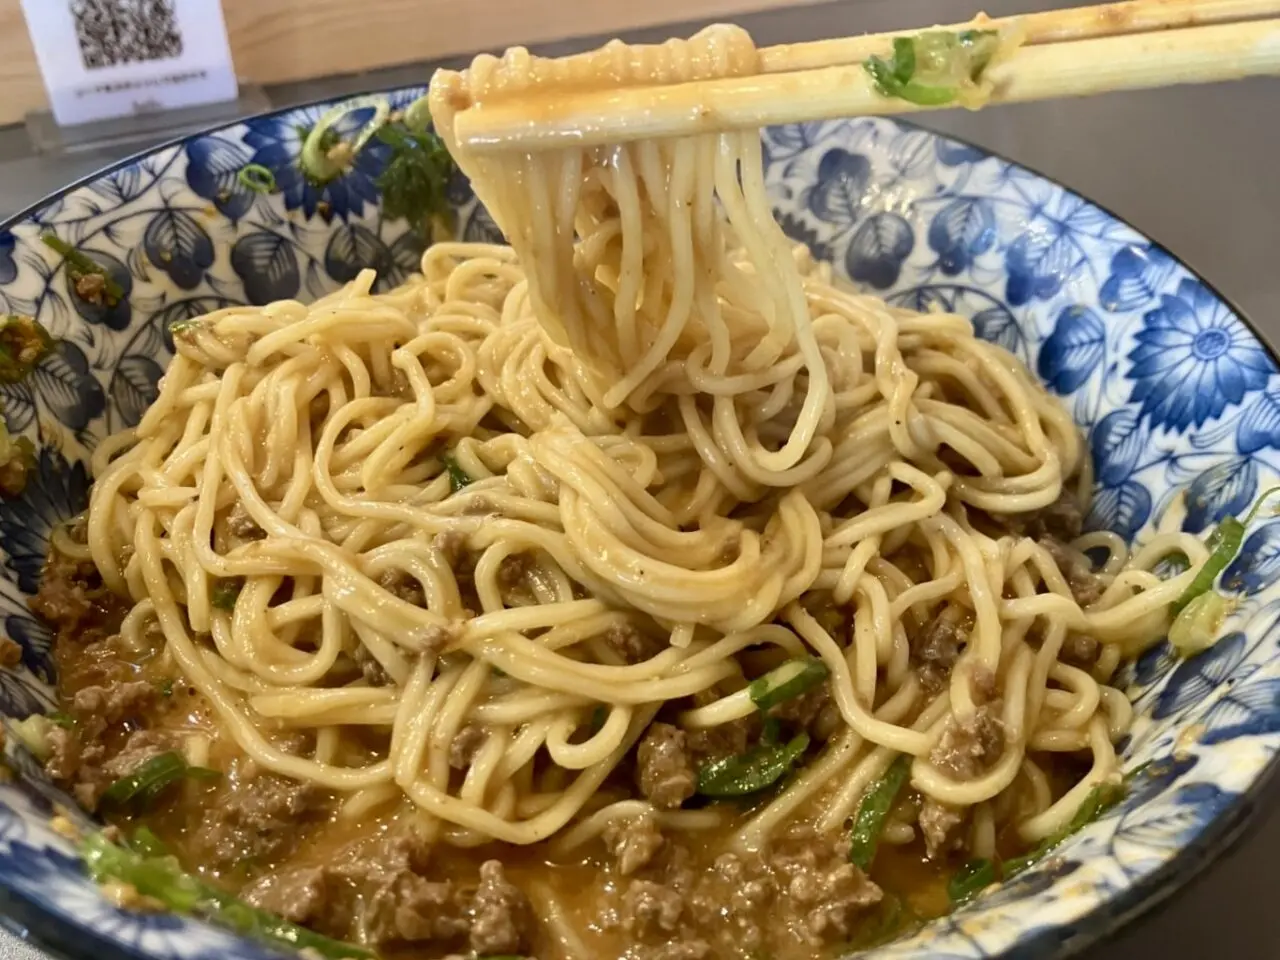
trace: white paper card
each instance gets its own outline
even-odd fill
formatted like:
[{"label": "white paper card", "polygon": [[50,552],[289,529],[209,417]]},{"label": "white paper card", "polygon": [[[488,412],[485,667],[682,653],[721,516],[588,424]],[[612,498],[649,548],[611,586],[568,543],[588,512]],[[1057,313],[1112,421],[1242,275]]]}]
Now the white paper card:
[{"label": "white paper card", "polygon": [[64,126],[128,115],[234,99],[238,91],[220,0],[22,0],[23,9],[56,121]]}]

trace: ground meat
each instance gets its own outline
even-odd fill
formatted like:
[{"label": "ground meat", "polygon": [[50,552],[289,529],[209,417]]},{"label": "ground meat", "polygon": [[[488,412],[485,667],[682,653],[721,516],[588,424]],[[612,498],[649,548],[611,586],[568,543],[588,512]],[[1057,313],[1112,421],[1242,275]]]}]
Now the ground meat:
[{"label": "ground meat", "polygon": [[376,583],[399,599],[416,606],[426,607],[426,601],[425,594],[421,585],[415,578],[398,570],[389,570],[378,576]]},{"label": "ground meat", "polygon": [[686,733],[673,725],[658,722],[651,725],[639,745],[637,752],[637,773],[640,790],[655,806],[666,809],[677,808],[695,792],[696,774],[690,757]]},{"label": "ground meat", "polygon": [[1038,542],[1051,556],[1067,582],[1073,596],[1077,603],[1083,607],[1096,603],[1106,590],[1107,584],[1103,578],[1093,572],[1088,560],[1062,543],[1050,537],[1041,537]]},{"label": "ground meat", "polygon": [[466,534],[456,531],[448,531],[435,535],[433,542],[436,548],[440,550],[445,560],[451,567],[455,567],[466,551],[467,541]]},{"label": "ground meat", "polygon": [[461,512],[467,516],[485,516],[497,512],[492,499],[486,495],[477,493],[465,497]]},{"label": "ground meat", "polygon": [[500,561],[497,573],[498,584],[505,596],[516,595],[519,599],[534,602],[531,579],[535,566],[533,558],[527,553],[509,554]]},{"label": "ground meat", "polygon": [[662,884],[645,880],[633,880],[624,894],[622,908],[623,927],[638,938],[664,934],[669,935],[678,931],[684,908],[684,900],[678,892]]},{"label": "ground meat", "polygon": [[79,739],[72,730],[56,725],[48,729],[47,740],[50,752],[45,768],[50,777],[56,781],[70,781],[76,776],[81,764],[81,745]]},{"label": "ground meat", "polygon": [[110,727],[125,721],[141,717],[155,704],[160,695],[159,691],[150,681],[134,680],[107,685],[94,685],[83,687],[74,694],[71,703],[71,712],[76,716],[82,737],[87,740],[96,739]]},{"label": "ground meat", "polygon": [[113,781],[133,773],[146,762],[161,754],[176,749],[172,736],[164,733],[142,730],[132,732],[119,750],[110,756],[103,743],[95,739],[82,740],[84,726],[82,722],[74,729],[52,726],[48,735],[50,751],[45,768],[50,777],[66,786],[82,806],[91,811],[96,809],[102,794]]},{"label": "ground meat", "polygon": [[92,562],[68,558],[54,551],[51,555],[37,592],[30,602],[31,609],[58,630],[59,638],[82,644],[97,642],[115,631],[119,620],[128,609],[128,603],[107,589]]},{"label": "ground meat", "polygon": [[172,735],[163,731],[140,730],[130,734],[123,748],[102,765],[102,771],[111,781],[133,773],[148,761],[164,753],[174,751],[176,743]]},{"label": "ground meat", "polygon": [[319,921],[329,912],[329,901],[332,895],[329,871],[323,867],[304,867],[275,874],[270,874],[246,891],[243,897],[251,904],[297,924],[323,926]]},{"label": "ground meat", "polygon": [[457,632],[446,627],[433,625],[426,628],[421,635],[421,653],[426,654],[437,653],[453,643],[457,636]]},{"label": "ground meat", "polygon": [[81,299],[90,304],[97,306],[105,305],[107,285],[107,279],[104,274],[96,272],[82,273],[76,277],[73,284],[75,292]]},{"label": "ground meat", "polygon": [[746,857],[727,852],[717,857],[712,868],[701,875],[695,892],[689,899],[689,907],[696,929],[709,932],[719,928],[737,944],[752,951],[759,948],[765,936],[759,924],[767,915],[763,912],[778,891],[778,885],[769,867],[757,857]]},{"label": "ground meat", "polygon": [[[164,733],[143,730],[131,733],[123,748],[99,767],[92,764],[82,765],[79,782],[73,791],[80,804],[90,811],[96,808],[102,793],[116,780],[134,773],[147,762],[164,753],[172,751],[176,747],[172,737]],[[96,752],[88,751],[89,759],[94,759]]]},{"label": "ground meat", "polygon": [[268,860],[286,851],[307,823],[316,819],[327,807],[325,793],[312,785],[297,782],[272,773],[263,773],[248,779],[237,780],[209,808],[192,838],[192,848],[201,862],[226,867],[248,858]]},{"label": "ground meat", "polygon": [[753,730],[752,717],[751,719],[745,718],[691,732],[688,737],[689,751],[701,761],[705,762],[739,754],[745,752],[750,741]]},{"label": "ground meat", "polygon": [[471,910],[472,922],[469,939],[470,945],[477,955],[516,954],[529,943],[533,921],[531,908],[525,895],[506,879],[502,863],[491,859],[480,866],[480,884],[475,894]]},{"label": "ground meat", "polygon": [[10,499],[20,496],[26,487],[33,465],[29,460],[18,451],[8,459],[0,464],[0,496]]},{"label": "ground meat", "polygon": [[265,538],[266,533],[252,518],[241,502],[237,501],[231,509],[227,517],[226,523],[227,533],[241,541],[261,540]]},{"label": "ground meat", "polygon": [[[715,726],[690,732],[688,736],[689,751],[702,763],[744,753],[759,731],[760,721],[756,713],[752,715]],[[696,707],[705,706],[721,698],[724,692],[714,687],[699,692],[692,697]]]},{"label": "ground meat", "polygon": [[1003,702],[996,700],[979,707],[970,721],[962,722],[953,717],[948,723],[941,737],[931,752],[930,761],[951,778],[962,781],[972,780],[984,773],[997,761],[1006,746],[1004,726],[1000,716]]},{"label": "ground meat", "polygon": [[488,734],[483,728],[473,724],[467,724],[454,737],[450,745],[449,758],[449,764],[452,768],[460,770],[468,769],[473,761],[476,754],[486,741]]},{"label": "ground meat", "polygon": [[953,834],[965,819],[963,812],[959,809],[939,802],[931,798],[925,798],[921,806],[918,822],[925,841],[927,855],[932,859],[936,859],[953,849],[958,838]]},{"label": "ground meat", "polygon": [[613,625],[606,630],[602,636],[605,645],[612,651],[626,664],[634,664],[648,660],[660,652],[662,645],[654,638],[646,634],[632,623]]},{"label": "ground meat", "polygon": [[641,947],[636,956],[651,956],[642,943],[672,945],[702,944],[709,956],[735,956],[768,951],[770,940],[789,931],[814,946],[846,939],[855,927],[858,914],[882,898],[881,890],[848,860],[847,838],[807,833],[779,839],[766,854],[721,854],[710,868],[695,872],[689,865],[688,851],[669,840],[660,854],[629,883],[617,902],[615,920],[602,915],[604,924],[618,923]]},{"label": "ground meat", "polygon": [[1080,633],[1069,632],[1066,636],[1059,656],[1062,661],[1087,671],[1092,670],[1097,663],[1101,653],[1101,644],[1092,637]]},{"label": "ground meat", "polygon": [[7,637],[0,636],[0,667],[15,668],[20,664],[23,652],[22,646]]},{"label": "ground meat", "polygon": [[996,674],[985,667],[978,666],[973,669],[971,677],[971,691],[974,702],[980,706],[989,703],[995,699],[999,691]]},{"label": "ground meat", "polygon": [[923,628],[910,637],[911,656],[917,665],[918,676],[926,692],[931,695],[938,693],[948,682],[951,669],[959,657],[966,632],[960,621],[944,609]]},{"label": "ground meat", "polygon": [[778,841],[770,857],[776,880],[803,918],[803,932],[812,944],[817,945],[848,937],[854,927],[857,915],[882,899],[882,891],[856,866],[848,861],[847,843],[844,839],[811,835]]},{"label": "ground meat", "polygon": [[1016,536],[1033,538],[1052,537],[1061,541],[1069,541],[1079,537],[1083,529],[1084,512],[1075,494],[1064,485],[1058,499],[1044,508],[1024,513],[998,513],[988,514],[975,510],[977,517],[986,517],[994,526]]},{"label": "ground meat", "polygon": [[1029,531],[1032,536],[1039,538],[1048,536],[1061,540],[1073,540],[1081,535],[1083,528],[1084,512],[1078,499],[1065,484],[1057,500],[1033,514],[1029,526]]},{"label": "ground meat", "polygon": [[458,898],[453,884],[447,881],[430,881],[413,874],[401,874],[390,884],[381,888],[366,900],[364,928],[372,942],[406,941],[410,942],[437,940],[449,942],[463,935],[469,923],[459,912]]},{"label": "ground meat", "polygon": [[616,858],[619,872],[624,876],[632,875],[649,864],[663,847],[665,840],[654,817],[646,815],[625,821],[611,823],[604,831],[603,840],[606,847]]},{"label": "ground meat", "polygon": [[793,697],[770,709],[770,715],[780,720],[791,723],[806,729],[815,721],[822,710],[831,700],[830,686],[825,682],[806,691],[797,697]]},{"label": "ground meat", "polygon": [[363,644],[358,643],[352,653],[352,658],[359,669],[364,679],[370,686],[377,687],[385,686],[391,684],[391,679],[382,665],[369,651]]},{"label": "ground meat", "polygon": [[342,939],[352,939],[361,934],[375,948],[390,944],[432,944],[430,956],[470,949],[470,956],[518,955],[529,948],[534,924],[531,907],[523,893],[507,880],[502,865],[493,859],[481,865],[478,884],[471,888],[457,881],[428,879],[432,848],[411,826],[399,826],[373,840],[357,841],[322,865],[298,867],[264,876],[242,895],[255,905]]}]

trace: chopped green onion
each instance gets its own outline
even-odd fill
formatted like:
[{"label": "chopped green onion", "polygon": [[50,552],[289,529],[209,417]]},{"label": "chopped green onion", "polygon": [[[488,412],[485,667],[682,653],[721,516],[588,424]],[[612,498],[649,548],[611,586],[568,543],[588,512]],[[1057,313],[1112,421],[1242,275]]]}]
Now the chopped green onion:
[{"label": "chopped green onion", "polygon": [[76,724],[76,720],[72,715],[64,711],[56,711],[46,715],[48,720],[55,725],[65,729],[72,729]]},{"label": "chopped green onion", "polygon": [[184,778],[203,779],[213,779],[221,776],[217,771],[189,765],[181,754],[169,750],[146,761],[135,771],[116,780],[106,789],[101,798],[104,804],[114,807],[122,807],[135,805],[145,808],[153,804],[164,791]]},{"label": "chopped green onion", "polygon": [[167,678],[162,681],[156,683],[156,687],[162,697],[168,698],[172,696],[174,688],[174,682],[172,678]]},{"label": "chopped green onion", "polygon": [[42,762],[48,759],[51,753],[51,747],[48,740],[51,727],[55,725],[47,715],[34,714],[13,723],[13,731],[15,735],[33,756]]},{"label": "chopped green onion", "polygon": [[996,866],[991,860],[983,858],[967,861],[948,882],[948,896],[955,905],[965,903],[997,880]]},{"label": "chopped green onion", "polygon": [[149,857],[160,857],[167,856],[169,852],[165,844],[151,829],[144,825],[136,829],[129,841],[129,847],[137,852]]},{"label": "chopped green onion", "polygon": [[237,181],[248,190],[261,194],[268,194],[276,190],[277,185],[274,173],[271,169],[256,163],[250,163],[240,169],[237,175]]},{"label": "chopped green onion", "polygon": [[1211,552],[1204,564],[1173,606],[1174,615],[1181,614],[1192,601],[1211,590],[1218,577],[1236,556],[1243,542],[1246,529],[1260,511],[1265,501],[1280,491],[1280,487],[1272,487],[1262,492],[1255,500],[1251,508],[1242,520],[1229,516],[1220,521],[1206,541]]},{"label": "chopped green onion", "polygon": [[1088,824],[1096,820],[1122,800],[1125,794],[1124,786],[1110,783],[1100,783],[1091,790],[1071,820],[1062,828],[1042,841],[1027,854],[1004,861],[1002,871],[1004,879],[1011,879],[1041,860],[1050,852]]},{"label": "chopped green onion", "polygon": [[99,832],[87,836],[81,844],[81,854],[89,874],[98,883],[114,880],[131,885],[141,894],[153,898],[174,912],[192,915],[229,927],[236,932],[295,950],[313,950],[329,960],[351,960],[375,957],[368,949],[323,936],[249,905],[184,871],[173,856],[153,857],[112,843]]},{"label": "chopped green onion", "polygon": [[865,951],[887,944],[906,930],[922,924],[922,920],[904,899],[886,890],[880,902],[858,927],[853,937],[843,945],[843,950]]},{"label": "chopped green onion", "polygon": [[[304,173],[314,184],[323,185],[343,175],[361,150],[386,122],[390,113],[390,105],[383,96],[353,98],[328,110],[307,133],[301,149],[299,163]],[[374,116],[367,122],[354,139],[348,142],[337,138],[332,127],[348,114],[370,107],[374,108]]]},{"label": "chopped green onion", "polygon": [[21,436],[15,437],[10,433],[4,419],[0,416],[0,496],[11,498],[20,495],[25,489],[30,472],[35,468],[37,458],[34,445],[29,437]]},{"label": "chopped green onion", "polygon": [[1212,545],[1211,552],[1204,564],[1173,606],[1174,613],[1179,614],[1194,600],[1210,590],[1218,577],[1236,555],[1243,541],[1245,526],[1240,520],[1229,516],[1220,521],[1210,539]]},{"label": "chopped green onion", "polygon": [[884,825],[899,793],[909,778],[912,760],[910,755],[903,754],[893,761],[882,777],[870,786],[860,802],[851,836],[850,861],[864,871],[868,870],[873,862]]},{"label": "chopped green onion", "polygon": [[474,482],[473,478],[468,475],[451,455],[445,454],[441,459],[449,475],[451,493],[455,493]]},{"label": "chopped green onion", "polygon": [[429,95],[423,95],[414,101],[404,110],[402,119],[404,126],[414,133],[420,133],[429,130],[432,124],[429,108]]},{"label": "chopped green onion", "polygon": [[599,704],[593,710],[589,720],[589,728],[590,732],[593,736],[601,730],[608,717],[609,710],[603,704]]},{"label": "chopped green onion", "polygon": [[782,726],[780,721],[776,717],[766,716],[763,721],[760,742],[764,745],[771,746],[778,743],[781,738]]},{"label": "chopped green onion", "polygon": [[771,786],[784,776],[809,746],[809,735],[801,733],[784,745],[761,745],[743,754],[724,758],[702,765],[698,772],[698,793],[709,797],[737,797],[751,794]]},{"label": "chopped green onion", "polygon": [[103,291],[107,305],[111,307],[124,298],[123,288],[112,278],[105,268],[52,233],[45,233],[40,237],[43,243],[64,257],[68,266],[68,276],[73,282],[83,276],[94,274],[101,275],[104,279]]},{"label": "chopped green onion", "polygon": [[893,42],[893,55],[887,60],[874,55],[863,63],[878,92],[885,97],[894,97],[923,106],[936,106],[954,102],[963,91],[974,89],[998,50],[1000,40],[997,32],[989,30],[966,30],[958,32],[926,31],[911,37],[896,37]]},{"label": "chopped green onion", "polygon": [[1191,600],[1176,617],[1168,632],[1169,642],[1177,653],[1184,657],[1189,657],[1208,649],[1217,641],[1222,625],[1230,608],[1230,602],[1217,591],[1210,590]]},{"label": "chopped green onion", "polygon": [[54,341],[48,331],[32,317],[11,314],[0,317],[0,383],[15,384],[26,378],[40,361],[52,351]]},{"label": "chopped green onion", "polygon": [[216,608],[229,611],[234,609],[239,595],[243,588],[243,582],[238,578],[218,580],[213,587],[211,594],[211,603]]},{"label": "chopped green onion", "polygon": [[799,696],[823,682],[829,676],[829,669],[821,660],[811,657],[790,660],[762,676],[752,681],[748,688],[749,696],[760,711],[765,712],[779,704]]},{"label": "chopped green onion", "polygon": [[1256,499],[1250,510],[1246,515],[1242,522],[1245,527],[1248,527],[1260,512],[1262,507],[1266,501],[1274,495],[1280,492],[1280,486],[1274,486],[1263,491]]}]

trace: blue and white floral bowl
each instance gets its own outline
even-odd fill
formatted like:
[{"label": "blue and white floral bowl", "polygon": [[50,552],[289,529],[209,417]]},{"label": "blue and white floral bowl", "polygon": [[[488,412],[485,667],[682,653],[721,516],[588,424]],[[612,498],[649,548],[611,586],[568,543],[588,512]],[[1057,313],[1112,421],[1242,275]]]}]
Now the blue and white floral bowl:
[{"label": "blue and white floral bowl", "polygon": [[[770,129],[764,136],[768,181],[783,228],[858,282],[898,303],[922,310],[937,306],[971,316],[980,334],[1015,351],[1071,409],[1094,450],[1098,488],[1088,524],[1133,537],[1158,520],[1177,492],[1189,488],[1185,527],[1198,532],[1243,509],[1280,474],[1280,373],[1270,351],[1221,297],[1161,247],[1069,190],[979,149],[889,119],[858,119]],[[318,297],[372,265],[386,288],[415,270],[420,251],[405,223],[382,218],[375,181],[387,157],[374,143],[346,176],[319,189],[297,170],[301,134],[323,113],[323,105],[281,111],[155,149],[55,195],[0,227],[0,311],[35,314],[62,342],[24,384],[0,387],[8,427],[34,438],[40,465],[21,500],[0,503],[0,618],[23,652],[19,667],[0,671],[0,713],[13,720],[53,707],[51,634],[25,607],[37,583],[51,527],[84,509],[89,482],[82,458],[105,434],[139,421],[172,352],[168,324],[229,304]],[[1143,718],[1122,750],[1129,770],[1156,759],[1120,806],[1077,836],[1055,857],[940,922],[876,953],[885,959],[1061,956],[1099,937],[1170,891],[1235,833],[1280,752],[1280,520],[1256,526],[1225,578],[1243,597],[1224,638],[1208,652],[1179,663],[1164,642],[1127,669],[1122,679]],[[10,763],[23,777],[0,787],[0,911],[11,928],[56,952],[98,959],[192,960],[273,955],[266,948],[185,918],[122,912],[98,896],[69,845],[46,826],[53,802],[68,803],[10,738]],[[88,304],[69,289],[63,260],[39,241],[50,230],[106,265],[129,296],[110,310]],[[494,224],[461,180],[450,187],[466,239],[497,240]],[[250,161],[271,168],[280,191],[261,197],[238,183],[237,172]],[[388,94],[398,107],[422,92],[407,88]],[[357,113],[343,123],[352,133],[366,118]]]}]

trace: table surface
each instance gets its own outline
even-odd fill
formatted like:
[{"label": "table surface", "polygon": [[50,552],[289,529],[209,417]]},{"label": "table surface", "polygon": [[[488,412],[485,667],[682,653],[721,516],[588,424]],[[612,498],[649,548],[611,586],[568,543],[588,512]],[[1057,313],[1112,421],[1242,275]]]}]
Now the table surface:
[{"label": "table surface", "polygon": [[[925,125],[977,143],[1047,174],[1105,206],[1175,252],[1233,300],[1271,342],[1280,346],[1280,185],[1276,167],[1280,130],[1273,120],[1280,105],[1280,80],[1269,79],[1000,108],[974,113],[956,111],[925,116]],[[1280,777],[1260,799],[1257,820],[1232,850],[1180,892],[1110,940],[1086,951],[1084,960],[1120,960],[1149,957],[1177,960],[1217,955],[1236,960],[1273,960],[1280,955],[1280,910],[1274,906],[1280,882],[1280,784]],[[952,22],[976,12],[977,6],[952,0],[845,0],[837,2],[740,18],[760,45]],[[21,128],[0,129],[0,217],[20,210],[47,193],[119,157],[120,151],[94,151],[64,157],[34,157]],[[426,79],[434,64],[276,87],[267,91],[274,104],[281,105]],[[1073,5],[1056,0],[990,0],[981,7],[994,16]],[[0,931],[0,960],[42,960],[42,954]],[[696,24],[639,32],[625,39],[654,40],[689,32]],[[590,40],[538,47],[537,52],[562,53],[594,45]]]}]

